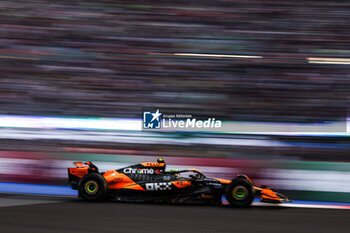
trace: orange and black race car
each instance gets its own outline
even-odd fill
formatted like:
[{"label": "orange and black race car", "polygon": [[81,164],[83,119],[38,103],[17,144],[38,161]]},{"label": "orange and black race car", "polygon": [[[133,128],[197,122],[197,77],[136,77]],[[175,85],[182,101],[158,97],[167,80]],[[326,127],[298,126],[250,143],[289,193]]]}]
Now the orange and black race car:
[{"label": "orange and black race car", "polygon": [[245,207],[250,206],[255,197],[259,197],[261,201],[273,203],[291,202],[288,198],[283,195],[276,192],[268,186],[261,187],[261,188],[254,186],[253,182],[245,175],[239,174],[232,180],[227,180],[215,178],[208,178],[197,169],[177,170],[165,171],[166,165],[163,159],[158,159],[157,162],[148,162],[134,165],[115,170],[111,170],[104,172],[99,172],[98,168],[90,162],[74,162],[75,168],[68,168],[69,182],[73,189],[78,189],[78,195],[85,200],[90,201],[100,201],[110,199],[120,201],[151,202],[162,202],[177,203],[200,202],[217,204],[221,204],[221,197],[225,195],[230,205],[237,207]]}]

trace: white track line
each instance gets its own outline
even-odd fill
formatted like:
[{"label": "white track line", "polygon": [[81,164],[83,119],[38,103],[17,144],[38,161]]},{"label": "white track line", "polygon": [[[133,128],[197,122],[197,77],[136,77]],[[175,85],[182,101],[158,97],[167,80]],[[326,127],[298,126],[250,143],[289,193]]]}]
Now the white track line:
[{"label": "white track line", "polygon": [[311,204],[296,204],[290,203],[274,204],[258,202],[255,202],[251,205],[256,206],[282,207],[299,208],[311,208],[330,209],[349,209],[350,211],[350,206],[342,205],[329,205]]},{"label": "white track line", "polygon": [[[278,208],[282,207],[293,208],[305,208],[324,209],[345,209],[350,210],[350,206],[348,205],[331,205],[313,204],[303,204],[285,203],[277,204],[258,202],[254,202],[253,201],[252,206],[269,207],[273,207]],[[226,201],[223,202],[224,205],[228,205],[228,202]]]}]

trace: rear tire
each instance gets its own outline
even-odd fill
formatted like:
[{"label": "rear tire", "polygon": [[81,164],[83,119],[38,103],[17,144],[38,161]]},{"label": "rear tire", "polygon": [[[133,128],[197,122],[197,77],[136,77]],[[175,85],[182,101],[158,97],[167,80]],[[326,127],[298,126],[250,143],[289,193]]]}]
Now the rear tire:
[{"label": "rear tire", "polygon": [[225,193],[227,199],[230,205],[234,207],[249,207],[253,201],[255,196],[255,192],[252,185],[247,179],[239,178],[238,179],[234,179],[226,188]]},{"label": "rear tire", "polygon": [[79,181],[78,187],[79,197],[80,197],[87,201],[102,201],[106,199],[107,195],[108,185],[106,181],[102,175],[98,173],[90,173],[86,175]]}]

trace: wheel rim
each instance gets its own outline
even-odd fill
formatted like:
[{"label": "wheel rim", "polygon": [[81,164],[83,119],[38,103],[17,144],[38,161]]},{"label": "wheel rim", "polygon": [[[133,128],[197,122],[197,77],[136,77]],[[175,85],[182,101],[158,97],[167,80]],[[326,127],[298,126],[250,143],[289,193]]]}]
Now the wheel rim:
[{"label": "wheel rim", "polygon": [[233,196],[236,200],[243,200],[247,198],[248,194],[248,189],[243,186],[238,186],[234,188],[232,192]]},{"label": "wheel rim", "polygon": [[97,193],[98,191],[98,186],[97,182],[91,180],[91,181],[86,182],[85,185],[85,192],[89,195],[93,195]]}]

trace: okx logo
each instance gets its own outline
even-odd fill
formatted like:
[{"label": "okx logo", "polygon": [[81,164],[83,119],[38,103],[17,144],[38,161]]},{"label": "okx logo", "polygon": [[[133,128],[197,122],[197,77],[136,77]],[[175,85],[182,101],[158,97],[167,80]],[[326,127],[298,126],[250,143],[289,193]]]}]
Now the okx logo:
[{"label": "okx logo", "polygon": [[160,183],[146,183],[145,186],[146,186],[146,190],[151,191],[156,191],[160,190],[162,191],[169,190],[173,189],[171,187],[171,183],[169,182],[164,182]]},{"label": "okx logo", "polygon": [[152,112],[143,112],[143,128],[148,129],[157,129],[161,128],[161,117],[162,113],[159,112],[159,109],[156,110],[158,111]]}]

